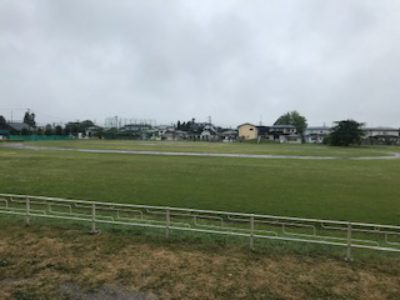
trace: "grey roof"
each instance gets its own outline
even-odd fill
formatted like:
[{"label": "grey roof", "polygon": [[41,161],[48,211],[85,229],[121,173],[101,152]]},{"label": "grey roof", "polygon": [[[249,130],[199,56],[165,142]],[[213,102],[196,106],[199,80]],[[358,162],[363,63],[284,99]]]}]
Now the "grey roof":
[{"label": "grey roof", "polygon": [[292,125],[274,125],[269,127],[275,129],[279,129],[283,128],[281,129],[288,128],[293,129],[296,127]]},{"label": "grey roof", "polygon": [[369,128],[363,128],[363,130],[368,131],[399,131],[400,129],[396,128],[386,127],[373,127]]},{"label": "grey roof", "polygon": [[237,130],[224,130],[226,131],[221,132],[221,134],[226,135],[233,135],[238,133]]},{"label": "grey roof", "polygon": [[305,129],[307,130],[331,130],[331,127],[323,126],[310,126]]},{"label": "grey roof", "polygon": [[28,130],[32,128],[27,124],[20,122],[9,122],[8,124],[11,128],[15,130],[20,131],[24,129],[27,129]]}]

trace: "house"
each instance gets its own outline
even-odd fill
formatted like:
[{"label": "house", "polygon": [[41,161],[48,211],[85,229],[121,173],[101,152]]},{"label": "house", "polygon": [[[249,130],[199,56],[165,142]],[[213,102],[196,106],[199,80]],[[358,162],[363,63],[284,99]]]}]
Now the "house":
[{"label": "house", "polygon": [[363,128],[364,136],[365,137],[367,138],[372,137],[380,137],[378,136],[385,137],[399,137],[400,135],[400,130],[396,128],[386,127],[375,127],[371,128]]},{"label": "house", "polygon": [[267,136],[266,136],[269,140],[278,141],[281,143],[287,143],[285,142],[296,143],[301,142],[301,138],[300,137],[297,133],[295,126],[291,125],[275,125],[271,126],[267,126]]},{"label": "house", "polygon": [[97,135],[97,133],[101,131],[102,129],[102,127],[95,125],[94,126],[90,126],[86,128],[85,132],[85,136],[88,137],[93,137]]},{"label": "house", "polygon": [[371,128],[363,128],[364,136],[364,143],[369,144],[393,145],[400,145],[400,129],[393,128],[389,127],[375,127]]},{"label": "house", "polygon": [[161,140],[174,141],[180,140],[184,140],[188,139],[188,135],[187,132],[180,130],[176,130],[176,129],[172,127],[168,127],[168,128],[160,130],[159,133],[159,137]]},{"label": "house", "polygon": [[305,142],[307,143],[322,144],[325,138],[329,135],[331,131],[331,127],[323,126],[317,126],[313,127],[309,127],[305,130],[304,134]]},{"label": "house", "polygon": [[211,124],[207,124],[209,123],[203,125],[203,129],[200,135],[200,140],[207,141],[218,141],[220,140],[220,136],[218,132],[218,129]]},{"label": "house", "polygon": [[249,123],[245,123],[238,126],[238,134],[240,139],[243,140],[254,140],[258,138],[258,129],[256,125]]},{"label": "house", "polygon": [[283,125],[261,126],[257,126],[250,123],[245,123],[238,126],[239,133],[239,138],[243,140],[262,139],[273,141],[277,141],[281,143],[301,143],[301,137],[297,133],[295,126],[291,125]]},{"label": "house", "polygon": [[153,128],[150,125],[146,124],[128,124],[119,129],[122,132],[141,132]]},{"label": "house", "polygon": [[237,130],[227,129],[229,130],[224,130],[220,133],[220,137],[223,142],[233,142],[237,140],[238,136],[238,132]]}]

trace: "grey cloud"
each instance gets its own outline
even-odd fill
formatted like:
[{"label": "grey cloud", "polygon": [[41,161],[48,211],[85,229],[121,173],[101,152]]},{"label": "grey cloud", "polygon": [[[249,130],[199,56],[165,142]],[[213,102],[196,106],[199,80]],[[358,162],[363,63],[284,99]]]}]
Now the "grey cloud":
[{"label": "grey cloud", "polygon": [[8,114],[9,108],[30,107],[46,122],[50,121],[92,118],[101,123],[105,117],[115,115],[140,118],[153,118],[162,123],[191,118],[204,119],[210,114],[218,124],[235,125],[245,121],[257,122],[261,116],[265,123],[273,122],[281,113],[295,109],[306,115],[310,124],[320,125],[344,118],[353,118],[374,125],[400,126],[398,115],[400,107],[397,79],[400,74],[400,2],[395,0],[377,1],[362,0],[324,1],[317,0],[221,1],[152,1],[76,1],[52,1],[48,0],[20,1],[2,0],[0,5],[0,114]]}]

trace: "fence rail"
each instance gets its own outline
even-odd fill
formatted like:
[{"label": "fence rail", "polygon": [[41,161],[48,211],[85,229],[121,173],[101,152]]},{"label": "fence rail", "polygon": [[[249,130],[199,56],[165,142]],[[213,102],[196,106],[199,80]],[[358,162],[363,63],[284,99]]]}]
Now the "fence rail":
[{"label": "fence rail", "polygon": [[254,248],[254,240],[259,239],[268,239],[336,246],[346,248],[346,258],[351,260],[352,248],[368,249],[382,251],[400,252],[400,226],[385,225],[338,221],[253,214],[248,214],[220,211],[200,210],[170,207],[124,204],[77,200],[73,200],[35,196],[4,194],[0,194],[0,214],[24,216],[28,225],[33,217],[79,221],[91,223],[92,232],[96,232],[96,224],[109,224],[147,227],[163,229],[167,238],[171,231],[186,231],[246,237],[248,238],[250,248]]}]

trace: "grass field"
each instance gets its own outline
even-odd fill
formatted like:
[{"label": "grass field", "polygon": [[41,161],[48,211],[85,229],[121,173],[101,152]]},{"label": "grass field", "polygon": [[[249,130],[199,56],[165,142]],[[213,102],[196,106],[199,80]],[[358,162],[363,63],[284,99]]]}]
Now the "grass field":
[{"label": "grass field", "polygon": [[347,157],[376,156],[389,155],[393,152],[400,152],[400,147],[373,146],[351,147],[346,148],[338,147],[330,147],[322,145],[301,144],[288,145],[282,144],[265,142],[258,144],[254,141],[238,143],[219,143],[197,142],[141,141],[101,140],[73,140],[71,141],[55,141],[27,142],[26,144],[30,145],[71,148],[98,149],[161,151],[182,152],[199,152],[222,153],[253,154],[292,155],[315,156],[329,156],[347,158]]},{"label": "grass field", "polygon": [[[397,254],[370,252],[366,250],[353,250],[355,261],[350,264],[343,261],[345,249],[285,242],[256,240],[256,251],[249,251],[247,239],[184,233],[172,231],[169,240],[164,239],[161,231],[133,227],[127,228],[99,225],[102,233],[98,235],[88,235],[90,224],[33,219],[30,227],[23,226],[23,218],[0,216],[0,299],[233,299],[400,299],[400,260]],[[386,160],[349,160],[350,157],[385,155],[399,149],[383,147],[351,148],[347,149],[310,145],[171,143],[155,143],[147,146],[141,142],[119,141],[70,141],[66,142],[26,143],[35,146],[52,146],[93,149],[115,149],[200,152],[336,156],[338,160],[303,160],[139,155],[7,148],[0,145],[0,193],[28,194],[138,204],[145,204],[292,216],[358,221],[400,225],[400,159]]]},{"label": "grass field", "polygon": [[[398,225],[400,221],[400,160],[381,160],[363,161],[335,160],[329,161],[278,159],[263,160],[255,159],[194,157],[173,157],[115,154],[103,154],[51,151],[39,151],[8,149],[0,147],[0,192],[7,193],[41,195],[81,199],[139,204],[162,205],[215,210],[224,210],[255,213],[358,221]],[[235,145],[196,143],[155,143],[158,151],[184,148],[184,151],[212,151],[244,153],[264,153],[314,155],[324,152],[328,155],[352,156],[395,151],[398,148],[353,148],[347,149],[310,145],[271,145],[239,144]],[[66,143],[62,142],[31,143],[35,145],[53,145],[86,148],[138,149],[142,143],[125,141],[72,141]]]}]

